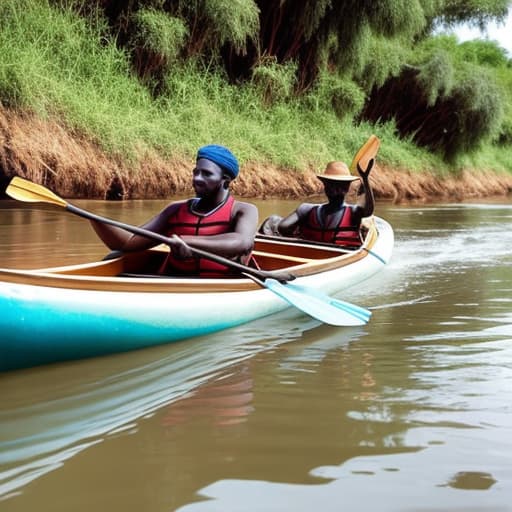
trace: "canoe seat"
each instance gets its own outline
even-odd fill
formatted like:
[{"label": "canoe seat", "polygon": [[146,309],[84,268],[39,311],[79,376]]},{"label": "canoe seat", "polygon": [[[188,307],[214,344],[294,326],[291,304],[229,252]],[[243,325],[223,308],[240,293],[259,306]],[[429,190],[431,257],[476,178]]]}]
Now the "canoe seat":
[{"label": "canoe seat", "polygon": [[263,270],[276,270],[299,264],[308,263],[312,261],[312,259],[279,254],[256,250],[252,254],[258,265]]}]

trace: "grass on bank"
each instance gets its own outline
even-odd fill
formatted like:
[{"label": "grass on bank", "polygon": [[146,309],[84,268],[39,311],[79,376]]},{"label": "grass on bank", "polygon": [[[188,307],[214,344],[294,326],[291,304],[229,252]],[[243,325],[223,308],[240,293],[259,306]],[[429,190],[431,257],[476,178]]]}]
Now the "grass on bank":
[{"label": "grass on bank", "polygon": [[[143,158],[147,151],[155,151],[164,156],[181,155],[193,156],[200,144],[219,143],[229,146],[242,162],[251,161],[298,169],[323,167],[328,160],[341,159],[349,161],[357,149],[372,132],[384,141],[378,158],[382,163],[411,170],[432,170],[442,173],[457,170],[446,165],[439,157],[397,138],[392,124],[374,126],[354,123],[351,117],[341,120],[320,102],[284,99],[268,104],[263,99],[257,84],[230,85],[220,73],[199,68],[193,61],[175,68],[165,79],[163,92],[157,97],[152,97],[148,89],[131,73],[128,56],[106,37],[107,31],[100,17],[91,26],[70,10],[52,7],[47,0],[4,0],[0,5],[0,101],[6,107],[48,118],[56,119],[70,131],[93,140],[106,152],[132,162]],[[489,145],[479,152],[464,159],[463,166],[504,171],[512,169],[512,151],[499,149]]]}]

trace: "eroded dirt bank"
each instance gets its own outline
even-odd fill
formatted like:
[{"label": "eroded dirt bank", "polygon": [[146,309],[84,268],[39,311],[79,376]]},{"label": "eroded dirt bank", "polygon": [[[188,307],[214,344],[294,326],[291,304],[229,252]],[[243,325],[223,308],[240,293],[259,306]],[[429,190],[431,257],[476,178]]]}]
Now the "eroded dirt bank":
[{"label": "eroded dirt bank", "polygon": [[[138,164],[130,165],[120,159],[108,156],[91,142],[75,137],[55,122],[42,120],[28,116],[21,116],[0,108],[0,193],[2,193],[11,177],[17,175],[47,186],[63,197],[72,198],[96,198],[117,199],[160,198],[191,193],[191,169],[194,162],[184,156],[164,160],[160,156],[147,152]],[[442,178],[428,172],[413,174],[403,169],[390,168],[378,163],[372,174],[372,182],[376,197],[396,202],[411,201],[462,200],[467,199],[509,195],[512,191],[512,175],[500,175],[490,172],[463,172],[457,177]],[[301,172],[274,167],[248,161],[243,165],[240,176],[233,185],[233,191],[237,195],[249,198],[264,198],[268,197],[299,198],[320,194],[322,190],[321,184],[313,174],[322,167]]]}]

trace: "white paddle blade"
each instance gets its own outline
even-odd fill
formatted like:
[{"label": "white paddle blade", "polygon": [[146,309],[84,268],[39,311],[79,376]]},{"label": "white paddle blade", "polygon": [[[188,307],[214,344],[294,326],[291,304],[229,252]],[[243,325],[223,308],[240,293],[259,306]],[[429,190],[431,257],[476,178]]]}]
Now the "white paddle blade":
[{"label": "white paddle blade", "polygon": [[304,294],[308,294],[314,296],[319,299],[346,312],[355,316],[366,322],[371,318],[371,311],[355,304],[331,297],[323,292],[314,288],[303,286],[305,285],[299,285],[292,283],[287,283],[287,285]]},{"label": "white paddle blade", "polygon": [[282,284],[273,279],[266,279],[264,284],[269,289],[288,303],[309,315],[329,325],[342,326],[359,326],[364,325],[368,322],[369,316],[358,313],[346,307],[341,301],[325,296],[310,293],[299,286],[291,284]]}]

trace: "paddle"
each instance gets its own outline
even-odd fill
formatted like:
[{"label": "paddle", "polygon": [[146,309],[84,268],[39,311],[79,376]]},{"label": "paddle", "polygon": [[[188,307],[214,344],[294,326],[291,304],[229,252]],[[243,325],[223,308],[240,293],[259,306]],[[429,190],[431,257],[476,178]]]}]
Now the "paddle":
[{"label": "paddle", "polygon": [[[191,252],[198,256],[209,259],[218,263],[235,269],[246,275],[262,286],[268,289],[295,307],[315,318],[332,325],[344,326],[363,325],[367,322],[371,314],[368,310],[330,297],[312,289],[285,282],[295,279],[294,275],[288,272],[272,272],[258,270],[209,252],[189,246]],[[45,187],[19,177],[13,177],[5,192],[14,199],[25,202],[42,202],[59,206],[76,215],[121,228],[129,232],[146,237],[165,244],[171,243],[171,238],[159,234],[145,229],[102,217],[72,205]]]},{"label": "paddle", "polygon": [[380,139],[376,136],[373,133],[364,144],[360,148],[354,157],[350,165],[350,171],[354,174],[356,170],[358,163],[362,169],[367,169],[370,162],[370,160],[375,160],[377,154],[380,147]]}]

